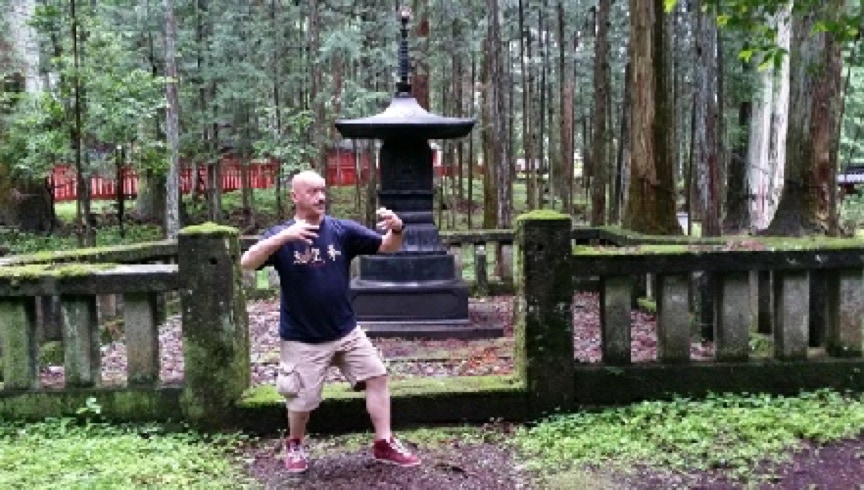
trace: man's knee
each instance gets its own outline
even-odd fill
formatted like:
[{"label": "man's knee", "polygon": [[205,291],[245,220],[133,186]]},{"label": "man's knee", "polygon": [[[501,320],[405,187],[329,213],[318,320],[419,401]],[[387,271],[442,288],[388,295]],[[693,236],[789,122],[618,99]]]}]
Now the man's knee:
[{"label": "man's knee", "polygon": [[375,376],[367,379],[361,383],[365,386],[367,391],[370,390],[377,390],[386,389],[387,387],[388,376],[385,374],[383,375]]}]

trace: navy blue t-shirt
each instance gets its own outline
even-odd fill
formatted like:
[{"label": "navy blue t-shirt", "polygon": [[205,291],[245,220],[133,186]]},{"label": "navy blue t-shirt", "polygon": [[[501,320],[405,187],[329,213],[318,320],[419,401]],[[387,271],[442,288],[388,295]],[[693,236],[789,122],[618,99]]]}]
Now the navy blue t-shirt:
[{"label": "navy blue t-shirt", "polygon": [[[331,341],[341,338],[356,327],[356,318],[349,298],[350,262],[357,255],[377,253],[382,241],[382,236],[356,222],[324,216],[319,227],[318,236],[311,245],[301,241],[288,242],[270,256],[262,266],[271,265],[279,273],[281,288],[280,336],[284,340],[299,341],[307,343],[319,343]],[[293,219],[264,231],[262,240],[272,236],[295,223]]]}]

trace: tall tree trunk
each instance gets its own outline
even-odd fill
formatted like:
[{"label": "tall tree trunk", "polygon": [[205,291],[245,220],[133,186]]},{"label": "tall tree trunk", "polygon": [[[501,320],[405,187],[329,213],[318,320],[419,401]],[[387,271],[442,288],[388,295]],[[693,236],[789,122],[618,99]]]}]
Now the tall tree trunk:
[{"label": "tall tree trunk", "polygon": [[532,99],[533,69],[525,60],[531,58],[531,49],[532,39],[530,34],[526,29],[524,1],[518,0],[518,15],[520,54],[519,58],[522,90],[521,106],[522,110],[522,152],[524,164],[522,169],[525,175],[526,183],[526,203],[529,209],[534,209],[537,205],[537,196],[538,192],[537,181],[537,169],[535,164],[534,145],[534,138],[532,134]]},{"label": "tall tree trunk", "polygon": [[650,234],[680,234],[674,211],[675,196],[671,165],[671,152],[661,144],[670,121],[666,111],[671,107],[664,99],[659,106],[657,97],[666,87],[663,60],[665,54],[661,52],[663,27],[662,16],[662,0],[652,2],[630,0],[631,96],[630,101],[631,119],[631,160],[628,199],[624,219],[624,226],[629,229]]},{"label": "tall tree trunk", "polygon": [[676,216],[677,190],[675,175],[676,151],[676,134],[674,121],[675,113],[675,96],[672,92],[672,44],[670,16],[666,13],[663,0],[654,0],[654,36],[655,50],[654,54],[655,74],[655,97],[656,111],[653,129],[653,135],[657,154],[655,162],[659,187],[655,203],[657,218],[665,234],[682,234]]},{"label": "tall tree trunk", "polygon": [[430,88],[428,55],[430,26],[428,0],[413,0],[413,11],[414,15],[417,20],[415,24],[415,37],[418,47],[416,54],[413,58],[413,63],[414,69],[411,77],[412,93],[420,106],[428,110],[430,109]]},{"label": "tall tree trunk", "polygon": [[486,166],[487,172],[494,169],[493,175],[483,180],[493,185],[487,190],[495,194],[494,216],[490,216],[487,208],[483,227],[509,228],[512,209],[510,161],[507,151],[507,144],[506,77],[503,65],[500,16],[498,0],[486,0],[487,12],[489,22],[487,36],[487,80],[485,104],[487,108],[487,146],[490,160]]},{"label": "tall tree trunk", "polygon": [[836,147],[832,144],[839,128],[838,116],[842,94],[842,70],[841,45],[830,32],[811,33],[816,19],[838,19],[843,7],[843,0],[830,0],[812,11],[793,14],[790,86],[790,107],[800,108],[790,115],[787,144],[786,178],[778,209],[768,229],[768,234],[797,236],[810,233],[836,233],[836,204],[834,188],[836,184]]},{"label": "tall tree trunk", "polygon": [[625,66],[623,100],[620,110],[621,116],[618,152],[616,156],[616,169],[613,195],[614,197],[610,211],[610,223],[618,225],[621,221],[622,209],[626,207],[625,199],[629,191],[630,160],[631,128],[631,116],[630,103],[632,86],[631,63],[627,62]]},{"label": "tall tree trunk", "polygon": [[[784,185],[789,121],[790,95],[790,55],[783,56],[780,68],[780,73],[776,76],[774,92],[772,99],[772,109],[768,164],[768,178],[766,206],[762,224],[760,228],[767,228],[776,212]],[[792,28],[792,2],[790,2],[776,19],[777,23],[777,43],[780,48],[791,54]]]},{"label": "tall tree trunk", "polygon": [[[727,233],[739,233],[749,230],[749,209],[747,171],[747,139],[740,136],[735,143],[732,152],[729,170],[727,178],[726,211],[723,223],[723,230]],[[750,101],[742,101],[739,106],[738,125],[744,129],[751,120],[752,105]]]},{"label": "tall tree trunk", "polygon": [[772,104],[774,96],[774,82],[775,72],[772,67],[768,67],[758,74],[760,80],[759,89],[754,92],[748,137],[747,165],[749,193],[752,197],[750,201],[750,225],[757,229],[763,229],[768,225],[767,215],[768,188],[771,177],[769,155],[772,127]]},{"label": "tall tree trunk", "polygon": [[318,68],[317,63],[321,46],[320,38],[321,28],[321,0],[310,0],[309,29],[308,33],[310,60],[312,64],[309,68],[311,73],[310,97],[313,109],[314,119],[312,133],[315,157],[314,162],[315,169],[321,176],[326,176],[327,158],[327,147],[328,143],[326,135],[329,134],[329,126],[326,121],[325,102],[323,94],[324,85],[323,76],[323,70]]},{"label": "tall tree trunk", "polygon": [[594,165],[594,179],[592,183],[592,203],[591,226],[601,226],[606,224],[605,216],[609,161],[607,141],[609,137],[609,128],[607,119],[608,109],[607,105],[610,88],[610,71],[608,57],[609,44],[608,39],[610,0],[599,0],[597,12],[594,70],[594,87],[592,151],[592,161]]},{"label": "tall tree trunk", "polygon": [[177,26],[174,14],[173,0],[164,0],[165,20],[166,91],[167,110],[166,115],[166,132],[169,155],[169,167],[167,179],[166,196],[165,230],[168,238],[176,238],[180,228],[179,203],[180,192],[179,171],[179,102],[177,86],[178,80],[176,57],[176,46]]},{"label": "tall tree trunk", "polygon": [[712,14],[700,7],[697,24],[697,45],[695,111],[694,146],[695,165],[698,183],[696,187],[699,195],[702,213],[702,236],[717,236],[721,235],[720,222],[720,160],[718,148],[719,128],[719,113],[717,105],[718,92],[717,79],[717,27]]},{"label": "tall tree trunk", "polygon": [[567,60],[566,52],[569,45],[565,19],[563,2],[557,2],[558,26],[559,60],[559,84],[560,104],[559,108],[561,124],[560,129],[560,146],[561,166],[559,196],[562,201],[562,212],[566,214],[572,214],[572,189],[574,158],[574,113],[573,109],[574,103],[574,74]]},{"label": "tall tree trunk", "polygon": [[554,164],[549,157],[551,154],[546,143],[547,125],[548,99],[547,95],[548,91],[547,76],[549,63],[548,58],[548,34],[545,27],[545,10],[546,4],[544,0],[542,8],[538,10],[537,29],[539,55],[541,59],[540,68],[540,78],[538,82],[539,98],[538,112],[535,120],[539,122],[539,127],[537,133],[537,157],[540,163],[539,168],[541,175],[545,172],[546,176],[541,178],[539,185],[540,189],[538,193],[538,208],[543,208],[545,204],[545,197],[548,192],[550,199],[555,195],[552,189],[554,174]]},{"label": "tall tree trunk", "polygon": [[[495,62],[495,45],[497,41],[493,39],[494,30],[490,19],[485,40],[484,59],[481,76],[483,91],[482,119],[483,123],[482,141],[483,161],[483,229],[495,228],[497,219],[497,193],[495,189],[496,175],[502,162],[496,160],[495,135],[497,122],[495,118],[496,103],[494,86],[496,82],[492,77]],[[494,0],[486,0],[487,10],[487,16],[491,17],[489,10],[490,3],[498,3]]]},{"label": "tall tree trunk", "polygon": [[81,81],[80,70],[81,47],[79,42],[82,35],[79,31],[80,23],[76,0],[70,0],[72,48],[74,72],[73,77],[74,105],[74,118],[71,137],[74,150],[74,156],[77,180],[77,188],[76,213],[78,240],[79,245],[95,246],[95,232],[92,228],[91,218],[90,175],[89,169],[85,173],[83,158],[83,124],[82,117],[83,113],[84,97]]},{"label": "tall tree trunk", "polygon": [[[282,122],[281,99],[280,86],[281,88],[281,71],[282,61],[281,56],[283,51],[282,34],[279,28],[279,10],[281,7],[281,1],[271,0],[270,10],[271,22],[271,27],[276,37],[274,44],[273,59],[273,87],[272,92],[275,116],[275,134],[274,140],[280,142],[282,138]],[[282,183],[283,173],[282,163],[281,159],[276,159],[275,192],[275,196],[277,220],[280,222],[284,220],[283,197]],[[357,176],[361,175],[358,171]]]}]

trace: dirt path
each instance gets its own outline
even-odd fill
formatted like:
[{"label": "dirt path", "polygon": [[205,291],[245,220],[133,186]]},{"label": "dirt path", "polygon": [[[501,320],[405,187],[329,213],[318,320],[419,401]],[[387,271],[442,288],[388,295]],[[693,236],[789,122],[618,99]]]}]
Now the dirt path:
[{"label": "dirt path", "polygon": [[461,444],[457,441],[434,449],[418,448],[425,462],[417,468],[398,468],[373,462],[367,450],[340,451],[332,448],[323,455],[316,456],[314,444],[310,449],[312,460],[309,471],[302,475],[293,475],[284,471],[278,452],[273,449],[279,441],[271,440],[261,441],[249,454],[248,472],[267,489],[360,489],[364,488],[425,490],[464,489],[492,490],[499,489],[545,489],[567,488],[615,490],[689,489],[714,490],[757,488],[761,489],[796,490],[804,489],[837,490],[857,489],[864,485],[864,437],[819,447],[812,446],[794,454],[789,462],[774,466],[763,465],[749,476],[749,483],[732,481],[721,471],[685,474],[674,474],[659,472],[651,468],[640,468],[628,475],[605,473],[601,470],[569,474],[542,483],[521,469],[518,459],[505,443],[481,443]]}]

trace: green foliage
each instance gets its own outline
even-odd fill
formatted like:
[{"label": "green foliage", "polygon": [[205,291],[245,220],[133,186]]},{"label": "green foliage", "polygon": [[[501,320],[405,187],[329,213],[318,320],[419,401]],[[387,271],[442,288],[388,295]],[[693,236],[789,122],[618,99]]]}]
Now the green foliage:
[{"label": "green foliage", "polygon": [[535,470],[551,473],[565,468],[596,465],[623,470],[636,463],[674,472],[702,471],[718,469],[735,478],[746,480],[753,468],[761,461],[778,461],[805,440],[820,443],[859,435],[864,429],[864,397],[842,395],[828,389],[792,397],[764,395],[711,395],[700,401],[681,398],[670,401],[653,401],[595,412],[585,412],[556,416],[518,432],[516,445],[531,461],[530,466]]},{"label": "green foliage", "polygon": [[[5,228],[0,228],[0,242],[9,248],[12,254],[19,254],[48,251],[72,250],[78,248],[77,238],[73,236],[43,235],[36,235]],[[96,236],[96,246],[102,246],[130,244],[163,239],[161,227],[149,225],[126,226],[124,238],[120,236],[119,227],[111,226],[100,228]]]},{"label": "green foliage", "polygon": [[845,197],[842,201],[840,207],[840,222],[845,229],[849,230],[864,229],[864,194],[854,194]]},{"label": "green foliage", "polygon": [[64,122],[68,117],[62,102],[51,93],[26,94],[6,95],[7,99],[15,99],[14,110],[4,118],[4,125],[7,129],[5,142],[0,145],[0,161],[10,164],[14,175],[26,178],[37,178],[46,176],[56,161],[70,160],[71,154],[68,137],[68,128]]},{"label": "green foliage", "polygon": [[[783,59],[788,53],[777,45],[776,17],[785,15],[791,3],[793,13],[807,13],[815,11],[821,16],[815,20],[812,34],[829,33],[842,44],[849,43],[857,38],[860,24],[860,14],[845,12],[827,11],[823,7],[825,0],[797,0],[793,2],[786,0],[707,0],[702,4],[714,14],[719,27],[746,35],[745,45],[739,53],[739,58],[748,63],[755,56],[759,61],[760,70],[772,66],[779,67]],[[681,0],[664,0],[664,9],[670,13]]]},{"label": "green foliage", "polygon": [[162,425],[125,425],[115,426],[93,421],[99,418],[102,409],[93,400],[78,411],[78,418],[49,419],[42,422],[25,424],[0,420],[0,488],[77,489],[98,488],[241,488],[254,486],[235,458],[238,449],[246,440],[241,434],[207,436],[188,430],[174,431]]}]

